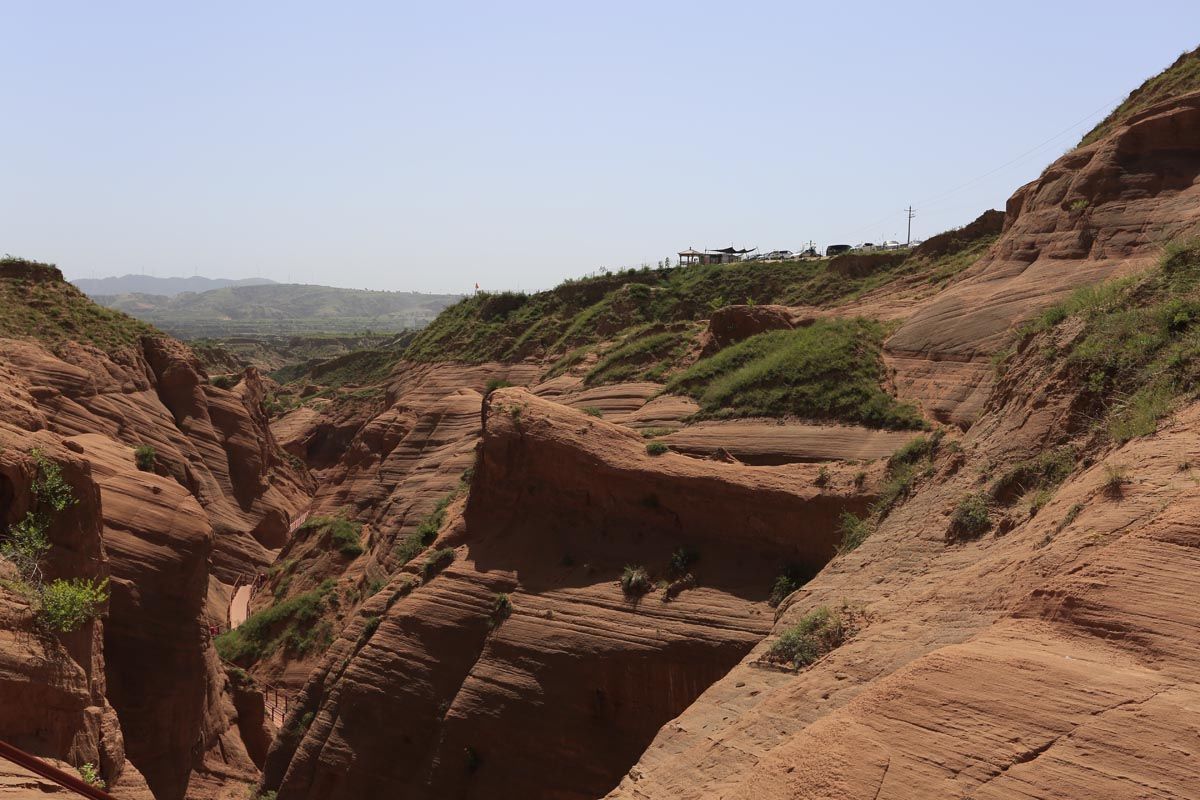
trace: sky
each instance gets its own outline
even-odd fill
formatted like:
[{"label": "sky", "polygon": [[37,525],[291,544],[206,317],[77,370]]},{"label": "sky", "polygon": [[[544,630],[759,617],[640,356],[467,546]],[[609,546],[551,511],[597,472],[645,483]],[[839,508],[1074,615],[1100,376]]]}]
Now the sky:
[{"label": "sky", "polygon": [[905,238],[906,206],[914,206],[913,237],[919,239],[968,222],[1038,175],[1141,82],[1199,43],[1194,0],[1010,2],[562,2],[163,2],[0,0],[0,108],[0,252],[59,264],[69,278],[142,273],[165,276],[249,277],[360,288],[466,292],[472,288],[536,290],[606,267],[654,263],[687,247],[755,246],[763,250]]}]

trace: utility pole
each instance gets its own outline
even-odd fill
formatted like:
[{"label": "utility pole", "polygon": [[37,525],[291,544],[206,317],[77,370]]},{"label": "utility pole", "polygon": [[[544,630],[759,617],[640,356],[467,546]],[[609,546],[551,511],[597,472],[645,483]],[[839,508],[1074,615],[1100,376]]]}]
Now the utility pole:
[{"label": "utility pole", "polygon": [[911,205],[906,209],[907,213],[907,232],[906,247],[911,245],[911,222],[915,215],[915,212]]}]

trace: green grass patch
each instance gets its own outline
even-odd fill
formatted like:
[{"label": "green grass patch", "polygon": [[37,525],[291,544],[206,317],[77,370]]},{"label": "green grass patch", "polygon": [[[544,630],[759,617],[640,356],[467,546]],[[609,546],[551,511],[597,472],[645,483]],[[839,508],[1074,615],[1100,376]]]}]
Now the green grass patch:
[{"label": "green grass patch", "polygon": [[1080,289],[1024,327],[1024,336],[1046,332],[1070,317],[1082,320],[1083,330],[1059,353],[1082,389],[1086,414],[1101,419],[1108,436],[1117,443],[1156,432],[1158,421],[1170,414],[1180,397],[1195,398],[1200,387],[1200,240],[1195,239],[1169,244],[1157,267],[1140,276],[1117,280]]},{"label": "green grass patch", "polygon": [[[735,303],[809,305],[831,304],[851,299],[903,277],[926,273],[933,282],[943,281],[973,262],[985,247],[978,242],[966,242],[958,251],[936,260],[913,258],[883,264],[860,275],[848,275],[821,259],[778,262],[745,262],[656,269],[635,269],[567,281],[552,290],[529,295],[514,293],[479,293],[450,306],[414,338],[403,355],[410,360],[479,363],[492,360],[512,361],[534,356],[562,354],[543,378],[556,377],[581,362],[594,345],[627,336],[631,331],[706,320],[716,308]],[[613,375],[635,374],[628,358],[640,354],[627,352],[610,366],[619,367],[616,373],[596,372],[591,382],[625,379]],[[652,356],[635,366],[643,372],[655,370]],[[654,344],[670,351],[674,349],[664,338]],[[658,365],[668,364],[671,358],[659,357]]]},{"label": "green grass patch", "polygon": [[1076,456],[1073,447],[1065,446],[1042,452],[1031,458],[1019,462],[993,481],[988,491],[991,497],[1000,502],[1010,502],[1018,496],[1031,491],[1051,491],[1064,481],[1075,468]]},{"label": "green grass patch", "polygon": [[690,325],[656,333],[635,329],[629,333],[621,343],[607,351],[584,378],[585,385],[596,385],[634,380],[659,380],[678,363],[692,345],[694,331]]},{"label": "green grass patch", "polygon": [[699,403],[701,417],[795,416],[807,419],[858,423],[878,428],[913,429],[927,426],[914,407],[899,402],[882,389],[884,374],[880,351],[885,329],[875,321],[859,318],[820,320],[802,329],[766,332],[733,345],[694,365],[668,383],[668,391],[690,395]]},{"label": "green grass patch", "polygon": [[324,649],[332,640],[332,626],[322,618],[328,607],[328,600],[337,585],[332,579],[326,579],[316,588],[275,604],[249,617],[239,626],[216,637],[213,642],[222,658],[246,667],[283,648],[291,654],[302,656],[318,649]]},{"label": "green grass patch", "polygon": [[842,536],[838,549],[839,554],[851,552],[865,542],[872,532],[872,526],[869,520],[865,518],[860,518],[848,512],[843,512],[840,522],[840,528]]},{"label": "green grass patch", "polygon": [[650,441],[645,446],[646,454],[653,456],[659,456],[668,452],[669,448],[665,443],[657,441]]},{"label": "green grass patch", "polygon": [[333,548],[343,555],[352,558],[359,556],[364,552],[361,542],[361,524],[350,520],[342,516],[333,517],[325,516],[317,516],[309,519],[301,526],[301,530],[314,532],[321,537]]}]

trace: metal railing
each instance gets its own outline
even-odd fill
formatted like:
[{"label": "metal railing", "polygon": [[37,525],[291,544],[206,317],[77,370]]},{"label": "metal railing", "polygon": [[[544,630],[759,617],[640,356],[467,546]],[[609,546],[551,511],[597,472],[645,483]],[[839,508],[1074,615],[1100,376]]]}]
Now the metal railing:
[{"label": "metal railing", "polygon": [[9,761],[31,772],[55,783],[79,795],[97,800],[115,800],[112,795],[60,769],[5,742],[0,741],[0,756]]}]

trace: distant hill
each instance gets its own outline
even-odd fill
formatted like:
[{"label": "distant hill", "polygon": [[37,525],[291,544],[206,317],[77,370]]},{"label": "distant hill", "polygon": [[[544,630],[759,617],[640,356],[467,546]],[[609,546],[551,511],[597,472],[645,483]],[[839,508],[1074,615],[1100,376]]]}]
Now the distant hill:
[{"label": "distant hill", "polygon": [[173,296],[186,292],[201,292],[233,286],[269,285],[276,283],[268,279],[256,278],[237,279],[209,278],[201,276],[160,278],[152,276],[127,274],[119,277],[109,277],[98,279],[78,279],[71,282],[90,297],[129,294],[135,293],[168,296]]},{"label": "distant hill", "polygon": [[311,285],[270,283],[263,285],[239,285],[198,292],[185,292],[172,296],[150,293],[128,293],[113,295],[93,295],[96,302],[154,324],[180,338],[274,335],[295,335],[318,332],[353,333],[365,331],[393,332],[422,327],[433,319],[443,308],[461,299],[459,295],[360,290]]}]

